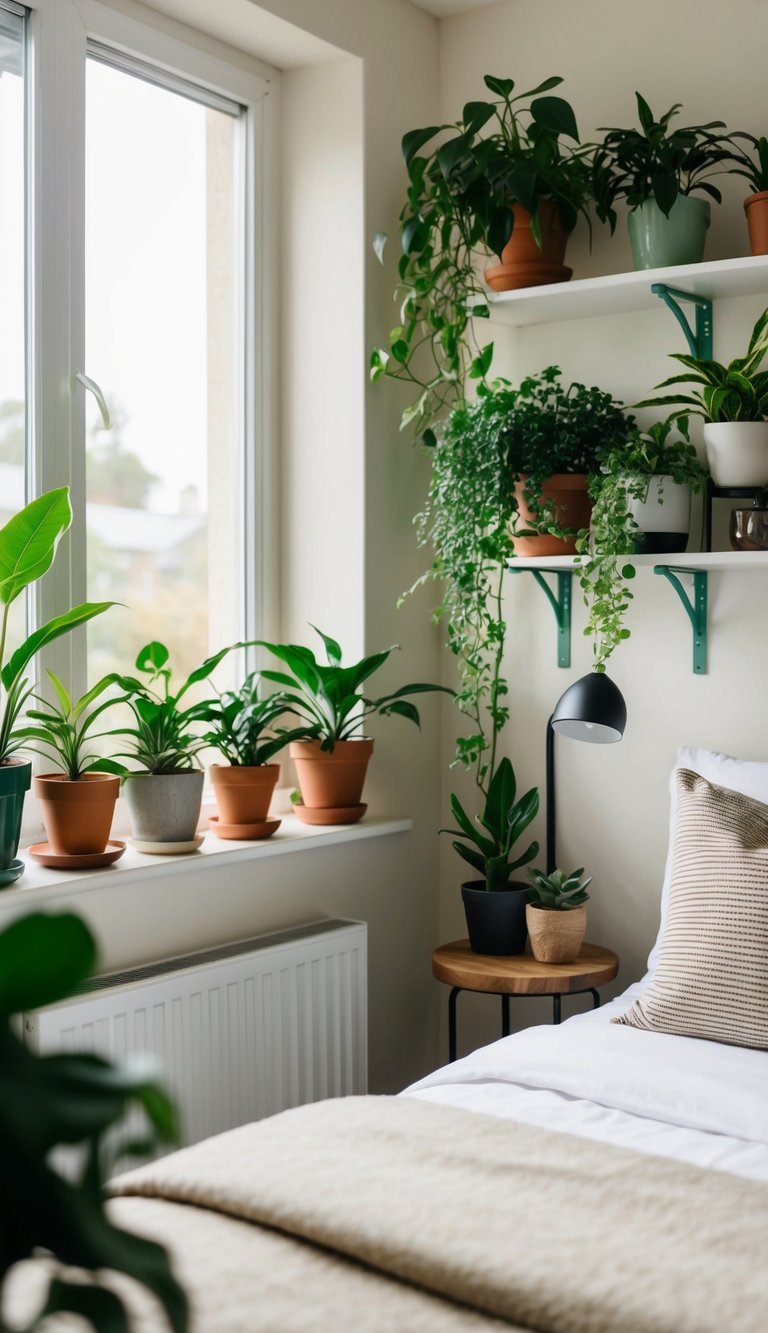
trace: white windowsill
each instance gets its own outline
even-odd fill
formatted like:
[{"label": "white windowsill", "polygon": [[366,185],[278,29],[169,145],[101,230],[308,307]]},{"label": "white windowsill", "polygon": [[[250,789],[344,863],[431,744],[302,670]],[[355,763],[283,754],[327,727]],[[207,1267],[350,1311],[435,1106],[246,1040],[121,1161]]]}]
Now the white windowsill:
[{"label": "white windowsill", "polygon": [[17,855],[26,862],[25,872],[17,883],[0,890],[0,912],[4,906],[16,910],[22,901],[32,906],[51,900],[100,890],[128,888],[150,875],[154,880],[181,873],[188,874],[244,862],[255,862],[285,854],[310,851],[351,842],[409,832],[414,825],[411,819],[390,819],[372,816],[354,825],[321,827],[302,824],[294,815],[286,815],[273,837],[262,841],[225,841],[208,832],[198,850],[194,853],[172,856],[140,854],[127,842],[126,850],[120,860],[108,867],[93,870],[63,871],[44,868],[27,856],[22,848]]}]

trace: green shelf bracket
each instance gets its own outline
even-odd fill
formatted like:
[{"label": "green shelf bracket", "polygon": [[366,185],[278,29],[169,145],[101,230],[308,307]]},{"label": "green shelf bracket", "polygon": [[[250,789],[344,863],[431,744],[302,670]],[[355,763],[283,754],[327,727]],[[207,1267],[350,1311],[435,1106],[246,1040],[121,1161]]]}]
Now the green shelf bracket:
[{"label": "green shelf bracket", "polygon": [[[676,591],[690,620],[693,632],[693,674],[707,674],[707,642],[708,572],[703,570],[659,564],[654,566],[654,573],[665,577]],[[680,574],[693,576],[693,602],[689,597],[685,588],[678,577]]]},{"label": "green shelf bracket", "polygon": [[[558,666],[568,668],[571,662],[572,571],[553,569],[530,569],[509,567],[511,573],[531,573],[537,583],[544,591],[554,612],[557,625],[557,654]],[[549,573],[556,574],[558,588],[556,596],[544,576]]]},{"label": "green shelf bracket", "polygon": [[[660,283],[652,284],[651,291],[663,301],[672,312],[684,332],[691,355],[701,359],[713,359],[713,312],[711,299],[682,291]],[[693,304],[695,308],[695,323],[692,327],[680,306],[681,301]]]}]

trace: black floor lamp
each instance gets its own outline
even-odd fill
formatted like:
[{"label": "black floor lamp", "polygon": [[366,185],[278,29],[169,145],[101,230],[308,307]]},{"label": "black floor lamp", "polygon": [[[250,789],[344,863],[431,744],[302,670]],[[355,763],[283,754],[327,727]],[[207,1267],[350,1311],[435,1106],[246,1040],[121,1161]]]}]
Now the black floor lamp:
[{"label": "black floor lamp", "polygon": [[626,704],[618,687],[603,673],[592,672],[578,680],[565,691],[557,703],[547,723],[546,750],[546,861],[548,875],[556,868],[555,824],[556,810],[554,752],[554,732],[585,742],[597,744],[615,743],[622,738],[627,720]]}]

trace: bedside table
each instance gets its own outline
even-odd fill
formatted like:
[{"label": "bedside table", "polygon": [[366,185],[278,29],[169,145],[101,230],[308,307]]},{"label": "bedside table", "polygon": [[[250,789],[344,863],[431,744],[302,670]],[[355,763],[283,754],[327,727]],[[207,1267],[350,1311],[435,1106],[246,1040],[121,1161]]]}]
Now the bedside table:
[{"label": "bedside table", "polygon": [[467,938],[438,947],[432,954],[432,971],[436,979],[452,987],[449,997],[449,1063],[456,1060],[456,1000],[461,991],[495,994],[501,996],[502,1014],[502,1037],[510,1034],[510,996],[553,996],[553,1023],[559,1024],[561,1020],[561,996],[571,994],[592,993],[594,1009],[600,1006],[599,986],[612,980],[618,972],[619,959],[611,950],[587,943],[583,944],[576,961],[566,964],[539,963],[530,955],[508,956],[481,955],[471,952]]}]

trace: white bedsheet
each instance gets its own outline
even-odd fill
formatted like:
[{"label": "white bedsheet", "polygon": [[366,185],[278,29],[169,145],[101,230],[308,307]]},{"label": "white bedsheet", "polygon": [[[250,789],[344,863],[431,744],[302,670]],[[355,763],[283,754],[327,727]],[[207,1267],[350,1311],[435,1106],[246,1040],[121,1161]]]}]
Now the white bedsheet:
[{"label": "white bedsheet", "polygon": [[768,1182],[768,1052],[642,1031],[609,1023],[612,1016],[623,1012],[642,989],[641,982],[610,1004],[556,1026],[532,1027],[480,1049],[409,1087],[404,1094],[475,1110],[752,1178]]}]

